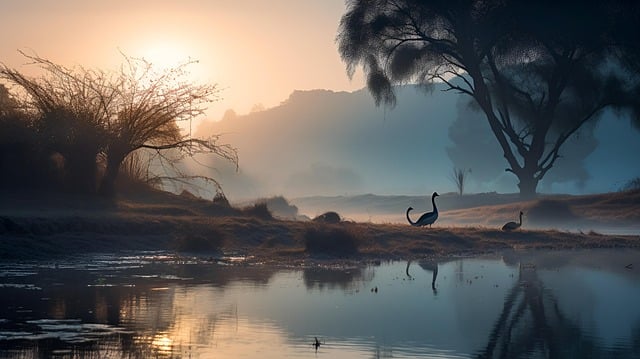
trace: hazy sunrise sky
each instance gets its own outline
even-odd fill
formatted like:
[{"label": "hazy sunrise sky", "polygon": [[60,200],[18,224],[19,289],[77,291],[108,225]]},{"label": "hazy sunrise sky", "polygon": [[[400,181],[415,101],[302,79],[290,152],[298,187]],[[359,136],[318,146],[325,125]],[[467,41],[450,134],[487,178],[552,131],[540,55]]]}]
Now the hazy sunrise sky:
[{"label": "hazy sunrise sky", "polygon": [[345,9],[344,0],[216,0],[151,1],[105,0],[32,0],[0,1],[0,62],[26,72],[31,71],[17,50],[33,53],[66,66],[79,65],[90,68],[113,69],[123,61],[119,51],[131,56],[142,57],[161,67],[170,66],[190,58],[200,61],[190,67],[192,76],[199,81],[218,84],[222,90],[222,100],[210,105],[208,115],[213,119],[219,119],[226,109],[234,109],[238,114],[247,113],[256,103],[271,108],[286,99],[293,90],[324,89],[351,91],[365,86],[359,73],[352,81],[347,77],[344,64],[338,54],[335,41],[339,20]]}]

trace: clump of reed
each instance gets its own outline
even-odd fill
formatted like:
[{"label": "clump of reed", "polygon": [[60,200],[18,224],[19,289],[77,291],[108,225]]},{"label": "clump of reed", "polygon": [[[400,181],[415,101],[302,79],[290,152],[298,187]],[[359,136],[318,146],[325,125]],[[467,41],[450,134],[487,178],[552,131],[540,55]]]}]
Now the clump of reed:
[{"label": "clump of reed", "polygon": [[305,251],[310,254],[321,254],[337,256],[346,256],[358,253],[358,249],[361,241],[359,237],[352,231],[341,225],[315,225],[305,230],[303,236],[305,247]]}]

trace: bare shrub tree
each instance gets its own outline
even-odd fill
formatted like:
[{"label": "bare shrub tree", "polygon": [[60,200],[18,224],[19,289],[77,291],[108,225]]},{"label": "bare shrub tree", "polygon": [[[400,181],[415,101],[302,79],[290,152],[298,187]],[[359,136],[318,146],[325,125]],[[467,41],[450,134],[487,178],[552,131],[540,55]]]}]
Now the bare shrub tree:
[{"label": "bare shrub tree", "polygon": [[464,191],[465,183],[467,178],[467,174],[471,174],[471,169],[463,169],[455,167],[453,167],[452,172],[450,175],[451,180],[455,185],[459,195],[462,195]]},{"label": "bare shrub tree", "polygon": [[[200,153],[212,153],[237,164],[237,152],[228,145],[219,143],[219,136],[213,136],[207,139],[197,139],[181,135],[178,122],[189,121],[203,114],[207,104],[217,100],[219,91],[216,85],[197,85],[183,80],[187,74],[186,68],[195,62],[190,61],[161,72],[154,72],[151,64],[143,59],[125,57],[127,65],[122,67],[116,82],[112,86],[119,94],[116,111],[108,125],[111,140],[106,150],[107,160],[106,172],[100,187],[102,193],[108,195],[113,194],[113,186],[122,162],[130,153],[144,148],[156,151],[159,159],[172,168],[179,178],[187,177],[173,165],[185,157],[191,157]],[[170,158],[160,153],[171,149],[177,150],[178,155]],[[219,185],[215,180],[210,179],[216,186],[219,191]]]},{"label": "bare shrub tree", "polygon": [[5,86],[0,83],[0,188],[48,187],[54,184],[53,177],[48,170],[46,158],[40,155],[41,151],[41,142],[34,130],[32,117],[21,109],[20,103],[13,97]]},{"label": "bare shrub tree", "polygon": [[97,178],[96,157],[106,144],[107,139],[105,129],[110,116],[108,109],[115,96],[114,90],[110,93],[102,90],[106,87],[108,79],[103,72],[86,70],[75,71],[37,57],[22,54],[34,65],[41,67],[46,74],[38,78],[29,77],[18,71],[4,65],[0,65],[0,77],[24,90],[20,99],[22,108],[34,117],[33,127],[38,139],[46,154],[59,153],[65,158],[65,182],[68,188],[75,191],[87,193],[95,191]]},{"label": "bare shrub tree", "polygon": [[[24,106],[37,115],[39,131],[53,150],[63,155],[72,170],[78,162],[77,178],[83,178],[86,191],[95,190],[96,156],[101,153],[106,167],[97,191],[109,197],[115,194],[115,183],[122,164],[129,155],[141,149],[153,150],[164,167],[172,169],[177,178],[187,178],[176,165],[185,158],[201,154],[214,154],[237,165],[237,151],[227,144],[221,144],[219,136],[202,139],[182,135],[178,122],[189,121],[203,114],[207,104],[217,100],[219,91],[216,85],[205,84],[201,85],[186,81],[187,69],[194,61],[186,62],[170,69],[156,72],[148,61],[123,55],[125,62],[117,72],[107,72],[79,67],[67,68],[40,57],[21,53],[35,65],[44,70],[45,76],[32,78],[2,64],[0,68],[0,77],[16,85],[24,91]],[[221,190],[219,185],[213,178],[206,178],[216,185],[216,191]],[[172,156],[164,155],[174,149]],[[162,173],[153,178],[163,178]],[[171,178],[171,174],[163,177]]]}]

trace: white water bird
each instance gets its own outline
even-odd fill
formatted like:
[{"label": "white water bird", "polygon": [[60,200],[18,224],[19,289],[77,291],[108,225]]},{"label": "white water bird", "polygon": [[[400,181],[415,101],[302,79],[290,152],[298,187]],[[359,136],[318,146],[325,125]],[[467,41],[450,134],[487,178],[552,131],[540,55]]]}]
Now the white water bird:
[{"label": "white water bird", "polygon": [[432,197],[432,201],[433,211],[425,213],[414,223],[409,216],[409,212],[414,209],[411,207],[409,207],[406,212],[406,217],[409,223],[413,226],[424,226],[428,225],[430,226],[437,220],[438,216],[438,211],[435,202],[435,197],[439,196],[437,192],[433,192]]},{"label": "white water bird", "polygon": [[517,229],[521,227],[522,223],[522,219],[523,213],[524,212],[520,211],[519,218],[519,223],[514,222],[512,221],[505,224],[502,228],[503,231],[512,231]]}]

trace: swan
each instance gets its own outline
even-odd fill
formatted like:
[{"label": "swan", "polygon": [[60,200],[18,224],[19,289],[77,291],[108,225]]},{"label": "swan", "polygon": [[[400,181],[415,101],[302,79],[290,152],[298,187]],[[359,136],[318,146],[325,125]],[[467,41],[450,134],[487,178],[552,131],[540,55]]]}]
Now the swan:
[{"label": "swan", "polygon": [[517,229],[521,227],[522,223],[522,219],[523,213],[524,212],[520,211],[519,218],[519,223],[514,222],[512,221],[505,224],[502,228],[503,231],[512,231]]},{"label": "swan", "polygon": [[430,227],[437,220],[438,216],[438,211],[435,202],[435,197],[439,196],[438,192],[433,192],[432,197],[432,202],[433,210],[432,212],[428,212],[424,214],[414,223],[409,216],[409,212],[414,209],[411,207],[409,207],[406,212],[406,217],[409,223],[413,226],[424,226],[429,225]]}]

